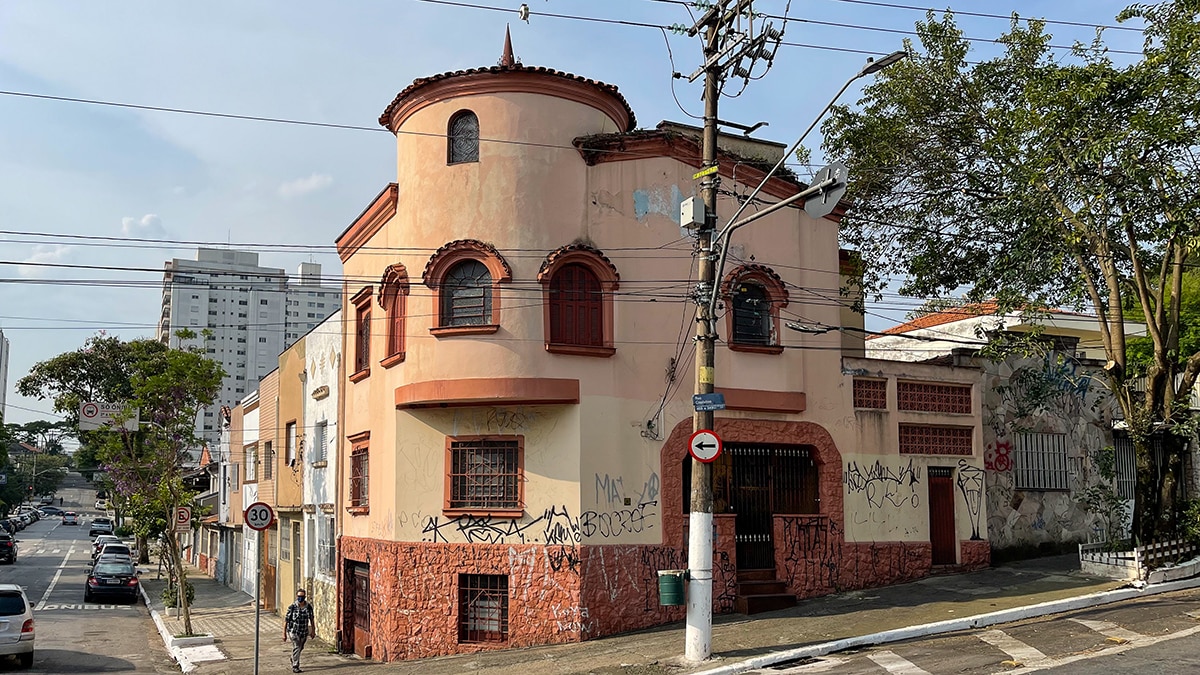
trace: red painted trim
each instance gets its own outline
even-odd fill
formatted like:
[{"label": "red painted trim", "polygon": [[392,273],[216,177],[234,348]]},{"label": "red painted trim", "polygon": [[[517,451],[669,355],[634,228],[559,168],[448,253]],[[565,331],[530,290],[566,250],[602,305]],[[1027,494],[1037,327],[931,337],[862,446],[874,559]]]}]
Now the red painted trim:
[{"label": "red painted trim", "polygon": [[391,183],[386,186],[346,230],[341,233],[335,241],[340,260],[345,262],[395,215],[398,201],[398,184]]},{"label": "red painted trim", "polygon": [[412,408],[430,406],[467,406],[481,404],[513,403],[536,404],[578,404],[580,397],[578,379],[532,378],[465,378],[419,382],[401,386],[395,389],[395,404],[397,408]]},{"label": "red painted trim", "polygon": [[806,410],[806,394],[802,392],[793,392],[717,387],[716,392],[725,395],[726,409],[769,412],[792,413],[799,413]]}]

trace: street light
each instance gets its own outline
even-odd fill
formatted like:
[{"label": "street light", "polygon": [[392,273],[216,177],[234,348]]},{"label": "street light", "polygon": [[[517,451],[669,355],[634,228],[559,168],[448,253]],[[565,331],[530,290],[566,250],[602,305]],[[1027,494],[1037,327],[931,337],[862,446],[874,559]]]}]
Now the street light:
[{"label": "street light", "polygon": [[[700,237],[702,266],[700,277],[702,284],[707,280],[708,297],[698,296],[695,393],[701,396],[715,391],[714,336],[713,316],[728,249],[728,239],[734,230],[792,203],[821,194],[827,198],[821,209],[835,207],[837,199],[835,194],[830,205],[830,193],[844,188],[847,174],[844,167],[832,166],[822,170],[808,188],[741,220],[740,216],[838,99],[855,80],[878,71],[906,57],[907,52],[897,51],[878,60],[869,62],[844,84],[799,138],[766,174],[759,184],[741,204],[716,238],[720,245],[720,256],[714,273],[714,261],[708,248],[711,232],[702,227]],[[689,516],[688,573],[690,584],[688,593],[685,636],[685,660],[696,662],[711,657],[712,628],[713,556],[713,526],[711,470],[697,458],[693,458],[691,508]],[[715,167],[715,83],[706,93],[705,163]],[[694,432],[711,430],[716,426],[711,409],[697,409],[693,422]],[[715,216],[715,202],[708,187],[704,220],[708,224]]]}]

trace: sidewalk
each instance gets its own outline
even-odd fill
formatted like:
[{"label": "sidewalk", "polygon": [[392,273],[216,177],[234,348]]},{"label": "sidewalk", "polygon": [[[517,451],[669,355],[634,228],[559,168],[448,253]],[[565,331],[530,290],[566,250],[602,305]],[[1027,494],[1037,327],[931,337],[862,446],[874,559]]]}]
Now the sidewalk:
[{"label": "sidewalk", "polygon": [[[1021,562],[966,574],[938,576],[903,585],[849,592],[801,601],[797,607],[748,617],[736,614],[714,617],[714,660],[698,665],[683,666],[679,659],[683,649],[683,625],[678,624],[585,642],[380,664],[335,654],[331,646],[318,640],[310,641],[303,654],[305,672],[446,675],[477,671],[503,675],[676,675],[714,670],[734,672],[749,658],[889,631],[919,627],[896,637],[904,639],[956,628],[951,624],[930,628],[930,624],[1120,589],[1124,583],[1082,576],[1077,556],[1069,555]],[[254,634],[252,597],[229,589],[192,569],[190,577],[197,591],[192,625],[197,632],[211,632],[226,660],[196,663],[196,675],[252,672]],[[290,645],[281,641],[282,627],[278,615],[261,613],[261,673],[289,673]],[[182,633],[180,620],[164,617],[160,594],[165,583],[146,573],[143,585],[170,634]],[[1061,602],[1058,607],[1031,608],[1004,615],[1006,621],[1064,611]],[[1085,599],[1075,603],[1111,602],[1138,591],[1122,591],[1099,600]]]}]

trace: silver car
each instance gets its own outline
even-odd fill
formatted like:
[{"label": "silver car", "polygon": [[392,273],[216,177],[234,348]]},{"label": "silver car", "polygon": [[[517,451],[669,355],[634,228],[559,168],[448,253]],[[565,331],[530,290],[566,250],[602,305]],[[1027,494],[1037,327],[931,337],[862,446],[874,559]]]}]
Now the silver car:
[{"label": "silver car", "polygon": [[0,584],[0,655],[15,655],[23,669],[32,667],[34,655],[35,635],[32,607],[21,586],[14,584]]}]

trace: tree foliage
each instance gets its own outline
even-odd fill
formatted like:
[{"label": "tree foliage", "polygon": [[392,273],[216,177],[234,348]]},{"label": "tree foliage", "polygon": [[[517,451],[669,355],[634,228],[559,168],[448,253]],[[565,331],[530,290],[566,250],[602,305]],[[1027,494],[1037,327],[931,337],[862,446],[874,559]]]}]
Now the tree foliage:
[{"label": "tree foliage", "polygon": [[[1134,5],[1118,18],[1146,22],[1143,55],[1129,64],[1116,64],[1105,50],[1102,33],[1065,59],[1052,55],[1044,22],[1015,20],[1000,40],[1004,53],[977,63],[951,14],[929,14],[917,27],[919,45],[909,44],[910,58],[883,71],[865,90],[857,108],[838,107],[824,126],[827,154],[849,164],[851,181],[848,197],[856,203],[843,222],[843,238],[863,256],[866,292],[878,292],[891,280],[904,279],[902,292],[919,297],[946,295],[965,287],[969,301],[996,300],[1000,312],[1018,308],[1086,307],[1095,313],[1109,363],[1110,383],[1138,451],[1138,487],[1134,518],[1137,534],[1144,540],[1172,531],[1181,506],[1175,502],[1183,442],[1168,433],[1166,458],[1161,462],[1148,450],[1151,433],[1187,426],[1188,412],[1183,404],[1200,371],[1200,351],[1180,338],[1186,262],[1200,240],[1200,0],[1177,0],[1158,5]],[[1143,395],[1134,389],[1126,320],[1144,322],[1150,346]],[[1141,311],[1126,317],[1133,298]]]},{"label": "tree foliage", "polygon": [[[172,507],[191,504],[194,496],[183,481],[183,464],[188,450],[200,444],[194,433],[197,412],[214,401],[225,373],[219,364],[203,356],[198,348],[172,349],[156,341],[144,339],[127,341],[101,334],[88,339],[82,348],[34,365],[29,374],[17,383],[22,395],[53,399],[55,408],[76,423],[80,403],[87,400],[123,404],[126,420],[137,413],[141,423],[135,431],[119,425],[80,433],[81,444],[92,449],[121,510],[131,518],[143,552],[150,538],[165,530]],[[166,551],[179,575],[178,583],[186,582],[180,549],[174,537],[165,537]],[[191,633],[190,615],[185,603],[183,614],[186,633]],[[184,330],[178,336],[186,342],[196,335]]]}]

